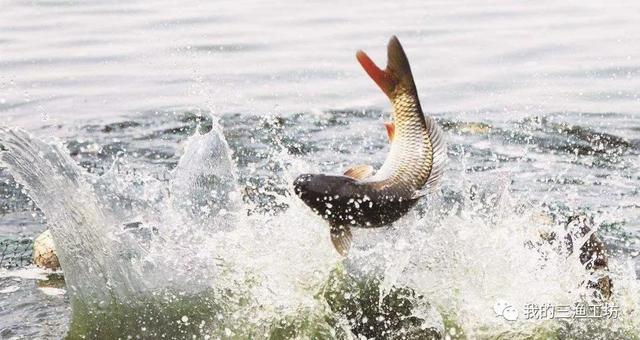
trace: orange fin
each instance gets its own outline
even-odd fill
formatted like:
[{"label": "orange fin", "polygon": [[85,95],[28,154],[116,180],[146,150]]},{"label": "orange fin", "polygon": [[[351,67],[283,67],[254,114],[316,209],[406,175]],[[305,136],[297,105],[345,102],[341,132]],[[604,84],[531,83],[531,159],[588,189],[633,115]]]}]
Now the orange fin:
[{"label": "orange fin", "polygon": [[365,164],[360,164],[362,165],[357,165],[352,167],[345,171],[344,175],[352,178],[358,180],[362,180],[368,177],[372,176],[374,171],[372,166]]},{"label": "orange fin", "polygon": [[393,36],[388,43],[387,52],[387,65],[384,70],[380,69],[367,55],[366,53],[360,50],[356,54],[357,59],[367,73],[391,100],[397,95],[396,90],[400,87],[402,91],[408,91],[417,98],[417,92],[408,60],[406,55],[397,37]]},{"label": "orange fin", "polygon": [[392,142],[393,142],[395,134],[395,126],[394,122],[384,122],[386,129],[389,141]]},{"label": "orange fin", "polygon": [[356,58],[367,73],[382,90],[387,96],[391,98],[393,94],[395,87],[395,82],[390,74],[385,71],[387,70],[381,70],[369,57],[364,51],[360,50],[356,54]]},{"label": "orange fin", "polygon": [[330,231],[331,240],[336,250],[339,254],[343,256],[347,256],[352,242],[352,236],[351,232],[350,227],[346,226],[340,226],[338,227],[332,227]]}]

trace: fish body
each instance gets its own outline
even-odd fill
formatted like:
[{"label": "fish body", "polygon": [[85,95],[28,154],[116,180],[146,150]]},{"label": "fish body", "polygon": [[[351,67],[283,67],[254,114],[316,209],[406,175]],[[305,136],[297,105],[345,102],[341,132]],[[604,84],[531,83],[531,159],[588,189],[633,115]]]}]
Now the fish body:
[{"label": "fish body", "polygon": [[393,222],[402,216],[416,203],[417,199],[411,197],[411,192],[398,192],[395,187],[389,186],[380,189],[375,187],[374,182],[361,181],[347,176],[336,176],[320,174],[314,175],[300,175],[295,182],[296,187],[302,187],[306,189],[297,191],[299,197],[333,226],[345,226],[365,228],[376,228]]},{"label": "fish body", "polygon": [[395,221],[407,213],[424,193],[426,189],[434,187],[444,172],[446,160],[446,145],[443,133],[433,118],[423,114],[416,88],[407,57],[398,39],[394,35],[388,45],[388,58],[387,67],[383,70],[377,67],[364,52],[358,50],[356,57],[365,70],[388,97],[393,105],[393,122],[385,124],[391,144],[390,150],[381,168],[376,171],[369,165],[358,165],[347,170],[344,175],[306,174],[300,175],[294,182],[294,190],[303,202],[330,223],[332,241],[339,253],[346,255],[351,243],[351,227],[371,228],[384,226]]}]

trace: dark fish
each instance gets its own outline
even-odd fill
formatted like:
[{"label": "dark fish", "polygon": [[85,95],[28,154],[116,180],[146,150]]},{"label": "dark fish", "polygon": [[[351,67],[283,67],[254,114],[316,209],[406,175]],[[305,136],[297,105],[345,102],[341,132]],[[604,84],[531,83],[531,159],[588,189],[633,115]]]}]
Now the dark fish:
[{"label": "dark fish", "polygon": [[386,69],[380,70],[363,51],[358,51],[356,57],[365,70],[392,102],[394,123],[385,123],[391,144],[390,151],[381,168],[375,172],[371,165],[358,165],[347,170],[344,175],[302,174],[294,182],[295,193],[312,209],[331,224],[331,239],[337,251],[343,255],[347,255],[351,242],[351,227],[372,228],[379,227],[394,222],[408,212],[427,189],[433,187],[444,172],[446,159],[446,145],[443,133],[433,118],[425,116],[422,111],[408,60],[398,39],[394,35],[388,45],[388,60]]}]

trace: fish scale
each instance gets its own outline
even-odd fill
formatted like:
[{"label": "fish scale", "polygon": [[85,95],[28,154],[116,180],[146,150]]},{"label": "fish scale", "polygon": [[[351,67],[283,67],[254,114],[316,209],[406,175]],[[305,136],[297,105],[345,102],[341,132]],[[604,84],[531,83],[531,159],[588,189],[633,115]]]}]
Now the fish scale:
[{"label": "fish scale", "polygon": [[399,94],[393,100],[395,124],[398,138],[394,140],[387,158],[381,168],[369,181],[381,188],[396,184],[403,184],[405,190],[417,190],[423,187],[431,173],[432,157],[432,150],[430,137],[426,130],[426,125],[419,104],[408,90],[401,88],[395,92]]},{"label": "fish scale", "polygon": [[389,98],[393,106],[393,123],[386,124],[391,144],[390,150],[382,166],[376,173],[370,165],[359,165],[347,170],[343,176],[316,174],[305,174],[298,176],[294,183],[295,193],[311,208],[329,222],[331,239],[336,250],[343,255],[347,255],[352,239],[350,227],[372,228],[384,226],[397,220],[409,211],[423,193],[423,189],[433,187],[444,172],[446,157],[446,147],[442,131],[431,117],[425,117],[420,104],[410,67],[403,49],[396,37],[392,37],[388,46],[388,62],[385,71],[378,68],[364,52],[358,50],[356,57],[365,70]]}]

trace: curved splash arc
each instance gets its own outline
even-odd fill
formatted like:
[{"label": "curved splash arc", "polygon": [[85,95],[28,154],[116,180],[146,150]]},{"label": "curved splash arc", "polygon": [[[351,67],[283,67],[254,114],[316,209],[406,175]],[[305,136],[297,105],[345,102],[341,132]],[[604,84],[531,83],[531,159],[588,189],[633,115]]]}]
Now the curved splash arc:
[{"label": "curved splash arc", "polygon": [[222,132],[222,128],[214,117],[212,120],[212,130],[203,134],[197,133],[186,141],[183,154],[176,167],[171,174],[169,189],[171,196],[171,203],[176,211],[180,211],[186,220],[194,222],[205,231],[230,229],[231,224],[228,218],[231,213],[238,210],[240,205],[237,182],[237,169],[231,157],[231,151]]},{"label": "curved splash arc", "polygon": [[17,182],[24,186],[30,197],[44,213],[58,248],[60,261],[64,269],[70,292],[83,300],[96,299],[104,301],[109,299],[111,289],[118,295],[128,295],[137,289],[131,282],[137,281],[135,272],[125,270],[113,246],[114,221],[105,212],[81,168],[73,161],[64,147],[55,143],[46,143],[29,135],[26,131],[2,128],[0,132],[0,143],[8,150],[1,154],[0,158]]},{"label": "curved splash arc", "polygon": [[209,133],[193,135],[186,144],[183,157],[171,175],[170,184],[150,178],[131,178],[114,168],[101,178],[87,173],[75,163],[64,146],[57,142],[45,142],[17,129],[0,128],[0,142],[6,150],[0,154],[0,160],[45,215],[55,241],[70,292],[76,301],[99,305],[129,301],[159,289],[175,289],[195,293],[210,288],[217,271],[209,254],[199,246],[206,246],[214,232],[233,227],[233,218],[228,217],[237,210],[235,167],[231,159],[229,149],[219,127],[215,127]]}]

